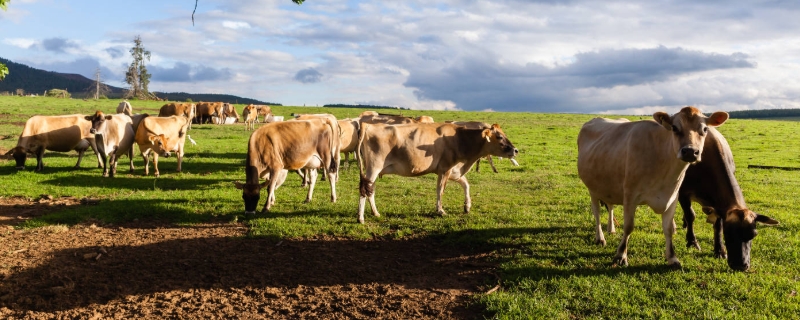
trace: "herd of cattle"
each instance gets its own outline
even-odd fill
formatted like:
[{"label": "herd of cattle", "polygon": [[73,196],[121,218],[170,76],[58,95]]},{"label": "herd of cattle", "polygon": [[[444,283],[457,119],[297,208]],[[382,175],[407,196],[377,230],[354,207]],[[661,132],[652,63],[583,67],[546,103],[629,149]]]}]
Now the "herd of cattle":
[{"label": "herd of cattle", "polygon": [[[716,112],[707,117],[694,107],[687,107],[673,115],[657,111],[653,120],[635,121],[596,118],[583,125],[577,138],[579,177],[589,190],[592,211],[595,219],[596,243],[606,245],[600,215],[601,204],[608,212],[608,232],[615,233],[613,205],[623,205],[623,236],[614,259],[615,264],[628,265],[627,242],[633,229],[636,207],[645,203],[661,216],[666,245],[665,256],[669,265],[680,266],[673,245],[675,230],[674,214],[678,203],[683,208],[687,247],[700,248],[693,230],[695,214],[691,207],[691,201],[699,202],[714,227],[714,252],[716,258],[726,258],[731,269],[744,270],[749,268],[752,239],[756,236],[756,223],[776,225],[777,221],[748,209],[734,174],[735,167],[731,150],[723,136],[714,128],[723,124],[729,116],[724,112]],[[481,122],[434,122],[431,117],[423,116],[415,118],[365,111],[356,119],[337,119],[331,114],[303,114],[286,121],[280,116],[273,115],[269,106],[247,105],[241,114],[246,128],[251,131],[245,162],[245,183],[234,182],[235,187],[242,190],[246,216],[255,214],[262,189],[266,188],[267,196],[262,212],[268,211],[275,202],[275,192],[282,185],[290,171],[297,171],[309,186],[306,202],[311,201],[318,169],[322,169],[330,185],[332,203],[337,199],[335,186],[339,176],[340,154],[355,153],[360,174],[358,221],[363,224],[367,199],[373,216],[380,216],[375,203],[375,182],[381,175],[419,176],[433,173],[438,176],[436,210],[443,215],[442,194],[448,180],[456,181],[464,190],[464,212],[470,212],[471,200],[466,174],[482,159],[494,156],[512,159],[519,153],[498,124],[491,125]],[[192,124],[239,122],[240,118],[233,105],[225,103],[170,103],[161,107],[158,117],[134,113],[130,104],[126,100],[117,107],[117,114],[108,114],[98,111],[91,115],[33,116],[27,121],[16,146],[6,154],[15,157],[17,169],[23,169],[27,155],[32,153],[37,159],[36,171],[43,170],[42,157],[45,150],[64,152],[75,150],[79,153],[77,168],[87,148],[92,147],[105,176],[114,176],[119,156],[127,155],[133,172],[133,143],[137,144],[145,163],[145,175],[149,174],[149,159],[152,154],[155,177],[159,176],[158,157],[177,156],[177,172],[181,171],[185,141]],[[260,117],[265,124],[255,129]]]}]

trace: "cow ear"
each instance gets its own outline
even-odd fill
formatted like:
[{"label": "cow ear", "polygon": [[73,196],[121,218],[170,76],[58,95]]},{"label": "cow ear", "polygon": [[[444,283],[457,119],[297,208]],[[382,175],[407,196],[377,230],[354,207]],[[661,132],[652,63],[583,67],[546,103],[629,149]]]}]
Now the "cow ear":
[{"label": "cow ear", "polygon": [[261,188],[266,188],[268,184],[268,182],[266,181],[262,183],[258,186]]},{"label": "cow ear", "polygon": [[4,154],[5,156],[12,155],[14,152],[15,148],[11,148],[13,149],[7,150],[9,151]]},{"label": "cow ear", "polygon": [[156,144],[156,143],[158,140],[158,136],[154,135],[150,135],[149,137],[148,135],[148,141],[152,144]]},{"label": "cow ear", "polygon": [[84,118],[86,119],[84,120],[91,121],[93,120],[93,116],[85,116]]},{"label": "cow ear", "polygon": [[111,120],[112,118],[112,116],[110,115],[108,115],[104,118],[107,120]]},{"label": "cow ear", "polygon": [[672,131],[672,120],[669,114],[668,114],[664,112],[655,112],[653,116],[655,121],[667,129],[667,130]]},{"label": "cow ear", "polygon": [[706,124],[709,126],[714,126],[714,127],[722,125],[729,117],[728,113],[720,111],[713,113],[710,117],[706,119]]},{"label": "cow ear", "polygon": [[755,219],[756,222],[760,222],[767,225],[778,225],[779,223],[778,221],[771,218],[767,216],[758,214],[757,215]]},{"label": "cow ear", "polygon": [[707,215],[706,223],[714,224],[718,218],[719,218],[717,214],[715,214],[715,210],[711,207],[702,207],[702,211]]},{"label": "cow ear", "polygon": [[482,132],[482,137],[486,139],[487,142],[491,142],[491,139],[490,139],[492,131],[491,129],[484,129]]},{"label": "cow ear", "polygon": [[233,184],[234,184],[236,189],[238,189],[242,190],[244,186],[245,185],[237,181],[234,181]]}]

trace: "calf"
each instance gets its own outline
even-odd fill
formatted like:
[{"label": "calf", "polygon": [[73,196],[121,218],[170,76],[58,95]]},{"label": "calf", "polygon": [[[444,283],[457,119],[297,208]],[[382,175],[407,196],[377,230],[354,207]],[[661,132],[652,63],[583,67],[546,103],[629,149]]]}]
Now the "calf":
[{"label": "calf", "polygon": [[394,125],[361,123],[357,153],[360,171],[360,197],[358,213],[358,222],[364,223],[365,202],[368,197],[373,215],[380,216],[374,201],[374,183],[379,176],[386,174],[395,174],[403,176],[417,176],[433,173],[438,175],[436,209],[439,214],[444,215],[441,198],[448,179],[456,181],[463,187],[465,195],[464,211],[468,213],[472,205],[469,193],[469,184],[465,176],[478,159],[490,155],[513,157],[519,152],[496,123],[487,129],[470,129],[452,124],[437,123]]},{"label": "calf", "polygon": [[149,175],[149,154],[153,154],[154,173],[157,178],[160,174],[158,168],[158,156],[170,157],[172,151],[177,154],[177,172],[181,172],[184,152],[184,146],[187,135],[186,133],[191,122],[190,118],[179,116],[171,116],[169,117],[146,117],[142,119],[135,133],[135,139],[145,163],[145,175]]},{"label": "calf", "polygon": [[132,174],[134,170],[133,157],[133,147],[134,137],[133,122],[132,118],[124,114],[106,115],[98,110],[94,115],[85,117],[92,123],[91,133],[95,134],[96,145],[102,158],[103,166],[103,177],[114,177],[116,173],[117,162],[120,156],[127,155],[130,163],[130,171]]},{"label": "calf", "polygon": [[[242,190],[245,207],[245,214],[254,214],[260,198],[260,189],[268,187],[268,198],[261,212],[267,212],[275,202],[275,191],[286,177],[286,170],[299,170],[305,168],[315,168],[322,167],[329,168],[328,172],[331,189],[331,201],[336,202],[335,177],[337,165],[334,160],[333,153],[333,147],[338,142],[330,123],[318,119],[314,120],[277,122],[263,125],[252,133],[249,140],[245,167],[246,183],[234,182],[235,187]],[[310,201],[313,188],[310,188],[306,202]],[[266,182],[259,184],[259,178],[266,178]]]},{"label": "calf", "polygon": [[728,114],[724,112],[716,112],[707,118],[695,107],[686,107],[672,116],[660,111],[654,114],[655,121],[643,121],[631,122],[625,119],[615,120],[596,118],[584,124],[578,136],[578,174],[590,192],[592,212],[595,218],[596,242],[605,245],[605,241],[600,222],[599,204],[603,203],[613,210],[613,205],[622,204],[624,213],[624,233],[613,262],[627,266],[627,242],[633,230],[636,207],[645,203],[662,216],[662,228],[666,242],[665,256],[670,266],[680,267],[680,262],[675,254],[672,239],[675,229],[674,217],[678,189],[689,164],[700,161],[705,138],[710,126],[719,126],[727,120]]},{"label": "calf", "polygon": [[245,127],[246,130],[254,130],[255,128],[255,124],[258,115],[255,106],[251,104],[244,107],[242,115],[244,119]]},{"label": "calf", "polygon": [[60,152],[67,152],[74,150],[78,152],[78,160],[74,167],[79,168],[83,155],[90,145],[97,156],[98,168],[103,167],[94,137],[90,132],[92,123],[86,119],[86,115],[77,115],[51,116],[34,116],[28,119],[18,139],[17,145],[6,153],[13,155],[16,163],[16,169],[23,170],[28,153],[35,154],[37,161],[36,172],[43,170],[43,157],[45,150]]},{"label": "calf", "polygon": [[[702,161],[691,165],[686,171],[684,179],[678,192],[678,200],[684,212],[684,223],[687,228],[686,238],[688,247],[700,248],[693,230],[693,223],[695,219],[695,213],[691,206],[692,201],[700,203],[714,225],[714,253],[717,258],[727,257],[728,266],[735,270],[747,270],[750,265],[750,251],[753,239],[756,235],[756,223],[760,222],[769,225],[777,225],[778,221],[766,216],[758,214],[747,208],[741,189],[738,184],[734,174],[735,166],[732,153],[726,140],[716,129],[710,128],[706,137],[702,153]],[[726,239],[724,248],[721,239]]]}]

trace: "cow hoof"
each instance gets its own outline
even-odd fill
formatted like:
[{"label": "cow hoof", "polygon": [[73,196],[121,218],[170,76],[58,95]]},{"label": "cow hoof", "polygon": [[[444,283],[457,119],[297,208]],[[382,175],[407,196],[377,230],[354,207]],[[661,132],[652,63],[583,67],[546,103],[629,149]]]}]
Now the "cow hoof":
[{"label": "cow hoof", "polygon": [[359,218],[357,219],[359,224],[364,224],[365,222],[363,218]]},{"label": "cow hoof", "polygon": [[606,246],[606,240],[604,239],[596,239],[595,242],[595,244],[599,244],[603,246]]},{"label": "cow hoof", "polygon": [[695,241],[687,241],[686,248],[691,248],[693,247],[699,251],[701,251],[701,246],[700,248],[699,242]]},{"label": "cow hoof", "polygon": [[304,203],[307,204],[311,202],[311,199],[305,199]]},{"label": "cow hoof", "polygon": [[381,213],[376,212],[373,212],[373,216],[378,217],[382,216],[379,214]]},{"label": "cow hoof", "polygon": [[715,252],[714,256],[718,259],[726,259],[727,257],[727,253],[725,252]]},{"label": "cow hoof", "polygon": [[628,265],[628,261],[627,257],[616,257],[612,260],[612,264],[614,264],[619,266],[623,266],[627,267]]},{"label": "cow hoof", "polygon": [[109,174],[107,173],[103,173],[102,176],[105,177],[109,177]]},{"label": "cow hoof", "polygon": [[668,267],[672,269],[681,269],[682,267],[681,263],[680,262],[676,260],[676,261],[669,263],[668,262]]},{"label": "cow hoof", "polygon": [[337,199],[336,197],[331,197],[331,201],[332,203],[336,203]]}]

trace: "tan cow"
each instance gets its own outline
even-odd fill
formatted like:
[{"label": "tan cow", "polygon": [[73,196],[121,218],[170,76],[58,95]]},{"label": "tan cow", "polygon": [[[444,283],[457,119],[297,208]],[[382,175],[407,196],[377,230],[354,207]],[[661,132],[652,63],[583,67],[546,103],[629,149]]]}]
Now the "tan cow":
[{"label": "tan cow", "polygon": [[631,122],[625,119],[615,120],[596,118],[584,124],[578,136],[578,175],[589,190],[592,210],[595,219],[596,243],[606,244],[600,221],[600,203],[612,210],[614,205],[623,205],[624,217],[624,233],[613,262],[627,266],[627,243],[633,228],[636,209],[638,205],[646,204],[662,217],[662,228],[666,241],[665,256],[669,265],[680,268],[680,263],[675,254],[672,239],[675,229],[674,216],[679,188],[689,164],[701,161],[701,155],[709,126],[719,126],[727,120],[728,114],[724,112],[717,112],[706,118],[699,110],[693,107],[686,107],[672,116],[663,112],[655,112],[653,120]]},{"label": "tan cow", "polygon": [[223,102],[198,102],[196,108],[196,113],[195,122],[199,124],[204,124],[208,122],[213,122],[214,117],[221,119],[223,112]]},{"label": "tan cow", "polygon": [[380,114],[374,111],[365,111],[361,113],[359,118],[361,123],[369,123],[373,124],[377,123],[394,124],[408,124],[417,122],[414,118],[398,115],[384,114]]},{"label": "tan cow", "polygon": [[147,117],[142,119],[135,134],[135,140],[144,159],[145,163],[145,175],[149,175],[149,154],[153,154],[154,173],[157,178],[160,174],[158,168],[158,156],[170,157],[172,151],[177,154],[177,172],[181,172],[184,152],[184,146],[187,135],[188,128],[191,123],[190,118],[179,116],[171,116],[169,117]]},{"label": "tan cow", "polygon": [[[260,197],[260,190],[268,187],[268,198],[264,205],[262,212],[268,211],[275,202],[275,191],[285,178],[288,170],[300,170],[306,168],[311,168],[315,170],[320,167],[327,168],[331,189],[331,201],[336,202],[335,177],[338,165],[334,160],[332,147],[338,143],[333,126],[328,122],[317,119],[316,120],[276,122],[264,125],[259,128],[252,133],[249,140],[245,167],[246,179],[245,183],[234,182],[236,188],[243,190],[243,197],[245,205],[245,215],[254,214]],[[314,188],[310,188],[306,201],[310,202]],[[259,184],[259,178],[266,178],[266,182]]]},{"label": "tan cow", "polygon": [[129,116],[124,114],[104,115],[102,111],[97,111],[94,115],[85,117],[93,124],[90,132],[94,134],[98,151],[102,157],[103,167],[103,177],[114,177],[116,173],[117,161],[123,155],[127,155],[130,163],[130,171],[132,174],[135,168],[133,162],[133,149],[132,147],[134,140],[133,119]]},{"label": "tan cow", "polygon": [[250,104],[245,106],[242,113],[242,117],[244,118],[245,128],[247,130],[255,130],[255,123],[257,119],[258,112],[254,104]]},{"label": "tan cow", "polygon": [[235,108],[235,105],[228,103],[223,103],[222,113],[221,118],[220,120],[222,124],[228,124],[227,119],[230,118],[235,118],[235,122],[233,123],[238,123],[240,118],[238,113]]},{"label": "tan cow", "polygon": [[259,116],[263,116],[264,121],[266,122],[267,118],[271,115],[271,107],[267,105],[254,105],[256,108],[258,112],[256,119],[256,122],[259,122],[258,118]]},{"label": "tan cow", "polygon": [[174,115],[179,116],[183,116],[190,120],[189,122],[188,129],[191,129],[191,119],[194,119],[197,113],[196,109],[196,105],[192,103],[182,103],[172,102],[174,103],[169,103],[162,106],[159,112],[159,117],[168,117]]},{"label": "tan cow", "polygon": [[360,126],[359,119],[347,119],[337,120],[341,131],[340,140],[340,152],[345,154],[345,163],[349,163],[349,154],[356,151],[358,143],[358,133]]},{"label": "tan cow", "polygon": [[85,115],[77,114],[73,115],[53,116],[34,116],[28,119],[18,139],[17,145],[6,153],[6,155],[12,154],[15,159],[17,169],[23,170],[28,153],[35,155],[37,160],[36,172],[43,170],[42,158],[46,150],[60,152],[67,152],[74,150],[78,152],[78,160],[74,168],[79,168],[84,152],[91,146],[98,159],[98,168],[102,168],[101,157],[97,150],[94,135],[90,133],[91,122],[85,119]]},{"label": "tan cow", "polygon": [[132,117],[133,114],[132,107],[130,103],[126,100],[119,103],[116,110],[116,113],[122,113]]},{"label": "tan cow", "polygon": [[[488,128],[492,127],[488,124],[483,122],[475,121],[445,121],[445,123],[451,123],[468,128],[475,129]],[[488,162],[494,173],[498,173],[498,171],[493,163],[493,159],[491,155],[484,157]],[[509,159],[514,166],[519,166],[518,162],[515,159],[511,158]],[[480,159],[475,165],[476,172],[479,172],[480,166]]]},{"label": "tan cow", "polygon": [[[294,114],[295,120],[317,120],[322,121],[332,127],[334,137],[337,138],[332,141],[331,148],[336,165],[335,176],[338,181],[338,168],[340,161],[341,157],[340,152],[340,143],[341,131],[338,122],[334,115],[328,114]],[[307,182],[309,176],[304,176],[301,172],[301,177],[304,177],[304,182]]]},{"label": "tan cow", "polygon": [[434,123],[434,121],[432,117],[428,116],[419,116],[413,119],[418,123]]},{"label": "tan cow", "polygon": [[465,198],[464,211],[469,212],[471,205],[471,199],[469,195],[469,184],[465,176],[477,160],[490,154],[507,157],[514,157],[518,152],[497,124],[488,129],[469,129],[452,124],[441,123],[394,125],[362,123],[357,150],[360,170],[360,197],[358,213],[358,221],[364,224],[364,212],[365,202],[368,196],[374,216],[380,216],[374,201],[374,182],[380,175],[393,174],[404,176],[417,176],[433,173],[438,174],[436,211],[444,216],[441,198],[448,179],[456,181],[464,188]]}]

